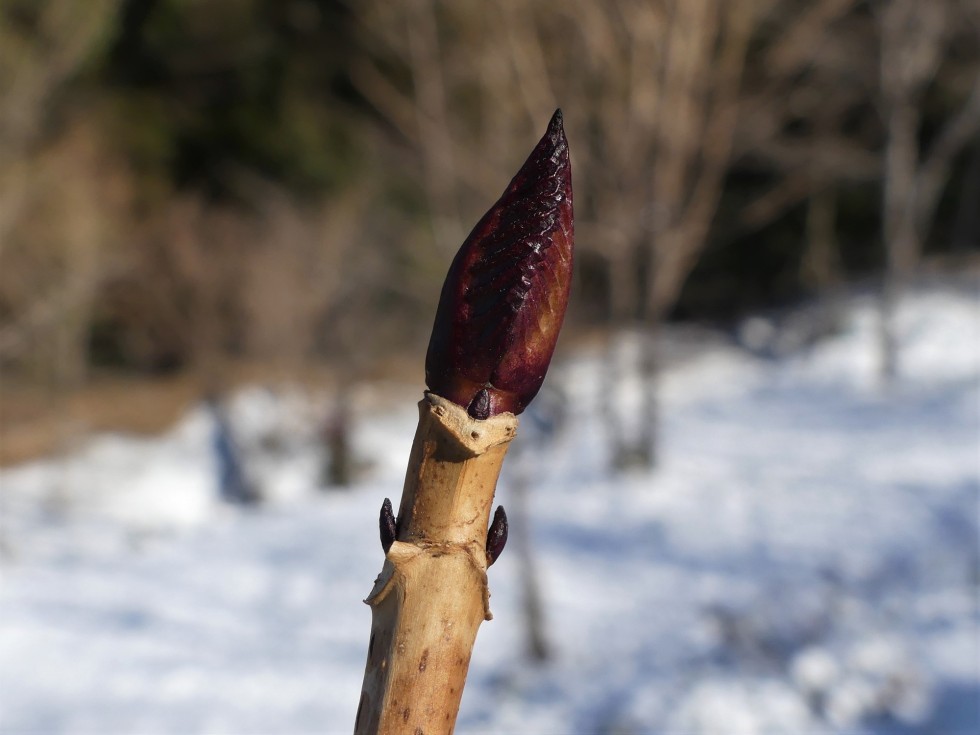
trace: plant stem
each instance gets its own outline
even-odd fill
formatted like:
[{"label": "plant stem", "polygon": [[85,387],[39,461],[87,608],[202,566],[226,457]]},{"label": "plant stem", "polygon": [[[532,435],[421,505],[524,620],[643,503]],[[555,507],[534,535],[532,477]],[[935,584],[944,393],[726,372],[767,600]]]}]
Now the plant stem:
[{"label": "plant stem", "polygon": [[472,419],[463,408],[430,392],[419,404],[420,415],[399,509],[396,540],[389,548],[382,571],[366,601],[372,608],[372,627],[363,686],[355,727],[355,735],[449,735],[454,729],[472,649],[481,621],[490,619],[486,545],[488,521],[501,464],[519,423],[515,415],[506,412],[483,420]]}]

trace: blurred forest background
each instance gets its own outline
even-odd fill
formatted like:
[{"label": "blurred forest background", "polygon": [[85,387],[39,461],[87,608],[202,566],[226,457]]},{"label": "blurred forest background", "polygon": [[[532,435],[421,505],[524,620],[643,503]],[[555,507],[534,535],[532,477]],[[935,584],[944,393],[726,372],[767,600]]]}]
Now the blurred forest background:
[{"label": "blurred forest background", "polygon": [[253,370],[292,377],[321,369],[335,385],[402,366],[418,376],[439,289],[451,256],[527,155],[556,106],[563,109],[574,169],[578,261],[569,328],[601,334],[636,327],[651,335],[663,320],[691,319],[728,326],[752,311],[831,301],[844,283],[861,280],[881,290],[881,368],[886,377],[897,365],[887,318],[903,287],[925,271],[975,269],[980,248],[980,4],[973,0],[638,0],[539,2],[267,0],[0,0],[0,461],[13,461],[54,448],[66,419],[91,428],[161,429],[199,391]]}]

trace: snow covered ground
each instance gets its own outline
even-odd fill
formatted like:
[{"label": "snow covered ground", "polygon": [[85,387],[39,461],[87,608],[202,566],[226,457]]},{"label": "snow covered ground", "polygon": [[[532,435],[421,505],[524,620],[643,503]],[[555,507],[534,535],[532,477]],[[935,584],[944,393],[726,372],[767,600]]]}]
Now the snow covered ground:
[{"label": "snow covered ground", "polygon": [[[457,731],[463,733],[648,733],[793,735],[854,732],[911,735],[980,733],[980,305],[977,288],[917,292],[901,306],[902,376],[889,392],[880,391],[874,379],[874,314],[869,301],[855,298],[842,334],[779,361],[760,359],[718,341],[662,376],[662,465],[653,473],[612,477],[598,406],[599,356],[588,352],[570,355],[550,379],[567,391],[574,426],[534,453],[518,450],[508,459],[497,500],[514,508],[513,485],[523,477],[530,485],[530,527],[552,658],[541,665],[527,659],[519,553],[509,547],[490,573],[494,619],[480,630]],[[297,392],[253,389],[236,396],[231,416],[270,501],[256,510],[230,508],[215,500],[208,411],[193,410],[171,433],[153,441],[103,435],[63,457],[2,471],[0,489],[0,732],[123,735],[162,733],[342,733],[351,731],[363,671],[370,612],[361,602],[382,564],[376,521],[383,496],[397,498],[414,429],[417,388],[363,387],[357,399],[363,418],[355,438],[357,455],[374,460],[354,489],[319,492],[315,424],[325,405]]]}]

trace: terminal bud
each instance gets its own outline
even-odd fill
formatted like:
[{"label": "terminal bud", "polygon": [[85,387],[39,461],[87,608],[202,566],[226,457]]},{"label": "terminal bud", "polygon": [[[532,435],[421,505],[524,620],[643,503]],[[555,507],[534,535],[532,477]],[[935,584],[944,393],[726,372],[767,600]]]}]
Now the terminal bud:
[{"label": "terminal bud", "polygon": [[466,408],[471,417],[482,419],[505,412],[520,414],[540,389],[551,359],[566,310],[571,280],[574,236],[571,168],[561,112],[557,110],[541,140],[496,203],[475,226],[454,259],[442,290],[426,358],[426,383],[433,392]]}]

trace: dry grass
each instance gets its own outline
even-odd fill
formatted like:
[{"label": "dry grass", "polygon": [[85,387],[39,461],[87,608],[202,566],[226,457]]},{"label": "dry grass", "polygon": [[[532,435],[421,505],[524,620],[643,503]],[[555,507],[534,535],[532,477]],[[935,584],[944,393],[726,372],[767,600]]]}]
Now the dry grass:
[{"label": "dry grass", "polygon": [[59,396],[31,387],[12,385],[5,381],[0,394],[0,466],[6,466],[62,451],[89,432],[111,430],[142,434],[156,434],[170,426],[201,393],[202,383],[199,377],[187,375],[169,379],[110,379],[99,381],[66,395]]},{"label": "dry grass", "polygon": [[[102,376],[72,392],[57,394],[36,385],[4,376],[0,382],[0,468],[65,451],[89,434],[110,431],[150,436],[166,431],[209,390],[223,392],[245,385],[298,385],[314,391],[334,391],[340,382],[338,370],[324,365],[285,366],[253,362],[233,362],[206,370],[199,370],[165,378]],[[418,384],[421,393],[424,380],[421,355],[395,354],[366,367],[353,379],[356,383],[394,381]]]}]

